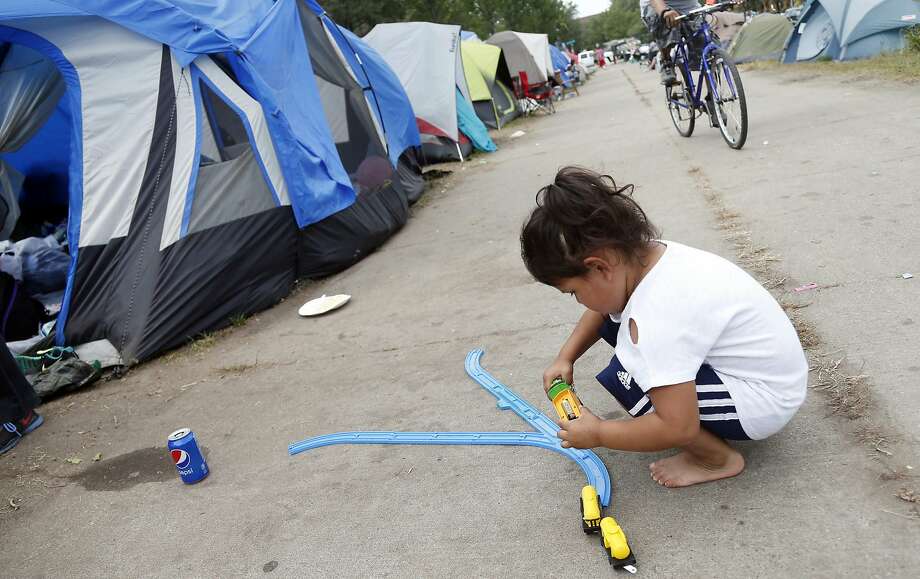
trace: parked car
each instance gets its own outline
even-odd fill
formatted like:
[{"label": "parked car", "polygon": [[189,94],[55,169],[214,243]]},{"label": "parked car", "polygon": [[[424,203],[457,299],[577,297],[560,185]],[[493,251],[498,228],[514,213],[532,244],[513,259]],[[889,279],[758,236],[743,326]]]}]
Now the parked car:
[{"label": "parked car", "polygon": [[579,53],[578,56],[578,61],[586,70],[588,74],[592,74],[596,71],[597,65],[595,61],[594,52],[593,50],[587,50]]}]

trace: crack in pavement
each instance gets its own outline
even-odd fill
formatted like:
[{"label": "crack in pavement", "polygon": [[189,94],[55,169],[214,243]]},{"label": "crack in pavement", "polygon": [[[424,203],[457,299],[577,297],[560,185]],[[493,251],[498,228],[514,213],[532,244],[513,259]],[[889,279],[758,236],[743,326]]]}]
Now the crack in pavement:
[{"label": "crack in pavement", "polygon": [[[672,134],[666,140],[688,166],[687,172],[715,218],[716,226],[734,249],[736,261],[768,289],[784,309],[796,328],[809,359],[810,373],[815,379],[810,381],[809,388],[823,393],[822,399],[834,415],[842,415],[859,422],[846,430],[847,434],[855,441],[877,451],[879,440],[891,444],[907,440],[905,433],[890,433],[891,426],[882,429],[882,424],[891,424],[881,414],[879,406],[873,399],[871,378],[860,373],[849,374],[845,353],[822,351],[825,341],[820,334],[798,311],[808,306],[789,301],[797,295],[790,292],[792,285],[787,274],[779,266],[781,259],[768,253],[768,246],[755,244],[748,225],[742,219],[741,213],[728,207],[721,192],[717,191],[703,167],[695,164],[693,159],[678,143]],[[645,106],[652,112],[655,108],[638,87],[626,70],[620,70]],[[894,452],[875,456],[888,471],[896,469]],[[661,123],[658,115],[654,115],[656,122]]]}]

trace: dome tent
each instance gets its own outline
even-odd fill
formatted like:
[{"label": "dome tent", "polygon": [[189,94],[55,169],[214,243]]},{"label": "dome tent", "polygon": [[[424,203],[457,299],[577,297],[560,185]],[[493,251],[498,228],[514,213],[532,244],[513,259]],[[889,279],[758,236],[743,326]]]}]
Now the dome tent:
[{"label": "dome tent", "polygon": [[736,63],[743,63],[764,60],[779,60],[782,55],[783,48],[793,28],[791,21],[782,14],[764,13],[755,16],[741,28],[729,47],[729,53]]},{"label": "dome tent", "polygon": [[[461,160],[471,153],[474,145],[481,150],[494,150],[494,145],[489,138],[487,130],[475,114],[466,114],[472,106],[461,55],[459,26],[419,22],[400,22],[396,23],[378,24],[364,37],[364,41],[381,54],[399,78],[408,95],[413,108],[421,135],[423,156],[427,162]],[[461,131],[461,122],[466,124],[466,131]]]},{"label": "dome tent", "polygon": [[809,0],[803,8],[798,22],[789,37],[784,50],[783,61],[787,63],[825,58],[837,60],[847,60],[871,57],[881,53],[899,50],[904,46],[903,29],[920,23],[920,0]]},{"label": "dome tent", "polygon": [[65,90],[34,130],[27,128],[33,107],[16,106],[5,111],[5,123],[28,137],[13,151],[6,137],[0,145],[3,160],[26,176],[22,194],[28,202],[29,180],[45,171],[56,178],[70,214],[67,229],[71,266],[56,329],[58,344],[74,344],[108,338],[128,364],[185,342],[190,336],[228,324],[231,317],[252,313],[275,303],[287,294],[298,274],[298,251],[314,225],[356,204],[355,188],[324,111],[296,1],[237,0],[211,2],[206,8],[194,0],[154,0],[126,5],[112,0],[10,0],[0,5],[0,42],[4,47],[27,48],[57,69]]},{"label": "dome tent", "polygon": [[465,75],[476,114],[490,128],[500,128],[521,114],[516,100],[511,90],[511,77],[500,48],[493,45],[476,42],[462,41],[461,48]]},{"label": "dome tent", "polygon": [[485,42],[501,47],[512,77],[518,77],[520,71],[524,71],[531,83],[545,82],[554,75],[552,56],[550,52],[547,34],[524,33],[512,31],[503,31],[493,35]]}]

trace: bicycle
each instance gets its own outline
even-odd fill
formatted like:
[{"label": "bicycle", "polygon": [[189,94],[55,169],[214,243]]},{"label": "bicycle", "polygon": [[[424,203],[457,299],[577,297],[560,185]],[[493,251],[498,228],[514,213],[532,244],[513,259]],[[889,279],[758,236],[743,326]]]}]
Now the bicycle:
[{"label": "bicycle", "polygon": [[[740,75],[735,64],[719,43],[704,16],[737,3],[729,1],[698,8],[678,17],[681,39],[671,53],[675,71],[680,71],[680,83],[665,87],[666,97],[670,115],[676,129],[681,136],[690,137],[694,131],[696,118],[705,112],[710,117],[710,124],[713,128],[718,127],[726,143],[733,149],[741,149],[746,141],[748,126],[746,100]],[[692,75],[691,46],[704,44],[699,59],[699,73],[694,86]],[[709,92],[705,98],[701,99],[704,80]]]}]

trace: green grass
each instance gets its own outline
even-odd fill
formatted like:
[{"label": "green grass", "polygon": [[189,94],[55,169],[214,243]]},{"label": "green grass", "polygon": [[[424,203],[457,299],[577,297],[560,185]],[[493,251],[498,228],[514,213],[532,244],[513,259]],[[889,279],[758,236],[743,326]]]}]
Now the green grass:
[{"label": "green grass", "polygon": [[191,342],[190,346],[191,352],[197,355],[202,354],[213,346],[216,342],[217,338],[214,332],[205,332],[200,334],[198,338]]},{"label": "green grass", "polygon": [[909,28],[905,33],[905,37],[908,51],[916,54],[920,54],[920,25]]},{"label": "green grass", "polygon": [[[792,64],[784,64],[777,62],[758,62],[746,64],[741,66],[742,71],[771,70],[806,72],[820,74],[887,79],[911,83],[920,81],[920,51],[906,50],[901,52],[885,54],[869,59],[841,62],[829,61],[804,62]],[[918,32],[916,42],[920,45],[920,32]]]},{"label": "green grass", "polygon": [[229,320],[233,327],[241,327],[245,325],[248,321],[249,317],[244,314],[239,314],[232,316]]}]

